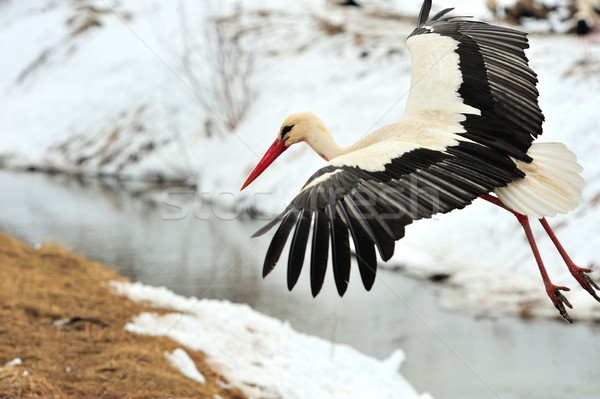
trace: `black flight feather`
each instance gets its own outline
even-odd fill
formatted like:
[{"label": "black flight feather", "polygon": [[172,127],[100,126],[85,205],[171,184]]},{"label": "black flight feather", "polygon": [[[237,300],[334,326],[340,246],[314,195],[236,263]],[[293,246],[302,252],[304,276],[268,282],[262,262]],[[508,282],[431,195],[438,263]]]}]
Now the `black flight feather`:
[{"label": "black flight feather", "polygon": [[313,226],[310,278],[311,276],[311,291],[314,298],[320,291],[323,284],[327,266],[329,238],[329,224],[324,211],[315,213],[315,218]]},{"label": "black flight feather", "polygon": [[436,21],[438,20],[446,14],[454,10],[453,6],[452,8],[448,8],[444,9],[433,16],[430,20],[431,22]]},{"label": "black flight feather", "polygon": [[336,211],[334,205],[328,205],[327,209],[327,213],[329,217],[330,230],[332,249],[332,267],[337,290],[339,295],[343,296],[346,291],[348,285],[350,274],[351,261],[348,230],[346,226],[341,220]]},{"label": "black flight feather", "polygon": [[366,290],[370,290],[375,280],[377,265],[374,243],[371,238],[360,225],[356,219],[352,217],[343,205],[339,205],[336,209],[341,210],[340,215],[343,216],[351,234],[354,244],[359,271],[363,285]]},{"label": "black flight feather", "polygon": [[287,276],[287,284],[289,291],[293,288],[297,282],[301,272],[303,265],[310,229],[312,219],[310,210],[302,210],[297,223],[292,240],[289,254]]},{"label": "black flight feather", "polygon": [[425,0],[422,5],[419,15],[418,20],[418,26],[420,26],[424,24],[428,19],[432,4],[432,0]]},{"label": "black flight feather", "polygon": [[379,220],[379,212],[372,208],[368,200],[365,199],[356,191],[352,197],[355,204],[358,208],[362,218],[369,226],[376,240],[376,245],[379,251],[380,257],[385,261],[389,260],[393,254],[395,245],[395,241],[393,238],[393,234],[389,228],[382,225],[384,222]]},{"label": "black flight feather", "polygon": [[272,271],[280,257],[282,251],[288,238],[289,234],[297,219],[298,211],[292,210],[286,214],[274,236],[268,249],[263,267],[263,278]]}]

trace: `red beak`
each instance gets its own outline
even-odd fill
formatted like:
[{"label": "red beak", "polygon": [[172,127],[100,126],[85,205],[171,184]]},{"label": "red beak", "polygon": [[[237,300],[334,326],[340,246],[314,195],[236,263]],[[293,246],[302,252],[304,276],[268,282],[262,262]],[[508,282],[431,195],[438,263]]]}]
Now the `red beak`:
[{"label": "red beak", "polygon": [[272,144],[263,156],[262,158],[241,187],[240,192],[251,183],[280,155],[288,148],[283,141],[278,138]]}]

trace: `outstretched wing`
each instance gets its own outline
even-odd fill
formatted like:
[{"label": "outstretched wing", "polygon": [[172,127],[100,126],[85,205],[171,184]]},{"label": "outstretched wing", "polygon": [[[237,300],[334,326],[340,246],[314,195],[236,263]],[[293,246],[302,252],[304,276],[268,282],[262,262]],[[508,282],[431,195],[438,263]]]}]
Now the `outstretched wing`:
[{"label": "outstretched wing", "polygon": [[369,146],[335,158],[310,178],[304,187],[282,214],[254,235],[260,235],[279,224],[265,258],[263,275],[267,275],[275,266],[293,229],[288,261],[288,289],[292,288],[299,278],[309,240],[311,244],[310,275],[313,296],[320,292],[326,271],[330,241],[334,277],[339,294],[343,295],[347,287],[351,265],[350,238],[354,243],[359,271],[365,288],[370,289],[374,282],[377,265],[375,247],[384,261],[394,254],[395,241],[403,237],[406,225],[416,220],[462,208],[481,195],[524,176],[510,157],[530,163],[527,151],[534,137],[540,134],[543,117],[537,103],[536,75],[528,66],[524,51],[528,46],[524,33],[483,23],[445,17],[446,9],[427,21],[431,2],[425,0],[419,19],[419,25],[406,41],[412,56],[413,75],[404,117],[395,127],[383,128],[370,137]]},{"label": "outstretched wing", "polygon": [[464,129],[463,136],[475,142],[500,150],[513,157],[525,162],[532,161],[526,153],[534,138],[541,134],[544,117],[538,105],[537,75],[529,67],[524,50],[529,47],[525,33],[511,29],[456,17],[443,17],[450,9],[444,10],[425,23],[422,12],[429,9],[431,0],[424,2],[419,26],[408,36],[407,45],[411,54],[412,66],[411,84],[404,116],[423,111],[441,110],[463,114],[465,119],[461,122]]},{"label": "outstretched wing", "polygon": [[[296,283],[302,269],[310,233],[312,245],[310,264],[311,287],[313,295],[317,295],[322,286],[327,265],[330,239],[334,278],[340,296],[346,291],[350,273],[350,258],[349,233],[354,243],[359,271],[365,288],[369,290],[373,286],[377,266],[375,248],[385,262],[394,254],[395,241],[403,237],[405,226],[416,220],[462,208],[478,197],[522,175],[510,160],[502,158],[495,149],[484,149],[480,144],[465,142],[440,151],[401,141],[386,141],[337,158],[310,178],[304,187],[281,215],[257,232],[255,236],[262,235],[274,226],[280,224],[267,251],[262,276],[267,275],[276,265],[292,230],[294,230],[288,260],[288,287],[290,291]],[[396,156],[382,159],[379,155],[392,153]]]}]

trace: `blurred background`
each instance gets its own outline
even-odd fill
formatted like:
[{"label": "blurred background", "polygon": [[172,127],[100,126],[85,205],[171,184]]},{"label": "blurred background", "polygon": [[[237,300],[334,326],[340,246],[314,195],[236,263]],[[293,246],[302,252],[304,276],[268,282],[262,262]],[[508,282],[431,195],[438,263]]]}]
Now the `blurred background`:
[{"label": "blurred background", "polygon": [[[555,283],[571,286],[574,326],[561,321],[546,294],[526,241],[513,217],[478,200],[470,208],[410,225],[391,262],[383,264],[372,292],[365,292],[354,273],[347,296],[338,298],[329,274],[323,292],[313,300],[305,274],[293,293],[286,290],[284,266],[263,281],[260,273],[269,238],[250,239],[251,234],[279,212],[323,161],[306,147],[292,150],[242,194],[238,189],[277,133],[281,122],[289,113],[309,110],[319,114],[340,144],[352,143],[373,129],[400,119],[410,82],[410,58],[404,41],[414,28],[421,0],[360,1],[360,6],[344,6],[335,1],[224,1],[0,0],[0,229],[32,243],[59,242],[92,259],[112,265],[132,280],[169,288],[181,295],[232,300],[289,322],[297,330],[348,344],[382,360],[401,347],[408,357],[401,371],[418,391],[428,391],[436,398],[596,398],[600,370],[600,306],[572,280],[550,241],[540,234],[539,245]],[[599,2],[562,0],[434,1],[434,12],[453,6],[456,14],[530,31],[529,61],[539,77],[540,103],[546,117],[543,141],[562,141],[577,153],[588,183],[580,209],[550,221],[576,262],[585,267],[599,266],[600,138],[600,71]]]}]

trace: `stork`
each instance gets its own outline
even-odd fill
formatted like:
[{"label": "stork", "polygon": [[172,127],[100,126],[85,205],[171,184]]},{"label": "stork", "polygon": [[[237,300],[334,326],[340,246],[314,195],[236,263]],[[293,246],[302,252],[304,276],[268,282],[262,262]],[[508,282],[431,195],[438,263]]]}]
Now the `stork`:
[{"label": "stork", "polygon": [[361,5],[357,2],[354,0],[328,0],[328,3],[332,3],[331,4],[343,7],[361,7]]},{"label": "stork", "polygon": [[363,6],[354,0],[327,0],[326,4],[334,6],[343,7],[344,13],[344,17],[342,26],[345,30],[349,17],[348,13],[350,8],[360,9]]},{"label": "stork", "polygon": [[600,0],[577,0],[575,3],[576,11],[573,16],[575,22],[574,31],[578,36],[583,38],[584,50],[584,62],[589,61],[590,57],[590,43],[592,34],[600,29]]},{"label": "stork", "polygon": [[294,144],[306,142],[327,164],[312,175],[297,195],[279,216],[253,235],[260,236],[279,224],[268,249],[263,268],[263,276],[269,274],[277,263],[293,229],[287,269],[287,284],[290,291],[299,279],[311,231],[310,281],[313,297],[319,293],[326,273],[330,241],[333,274],[339,296],[347,290],[351,266],[350,236],[353,242],[359,271],[364,287],[369,291],[375,282],[377,264],[375,247],[384,262],[394,255],[395,242],[404,236],[406,226],[414,221],[465,207],[479,197],[512,213],[522,226],[540,271],[547,294],[564,319],[573,322],[565,307],[573,308],[562,292],[570,288],[553,284],[545,268],[530,226],[529,217],[538,219],[564,260],[570,272],[580,285],[599,301],[598,286],[589,276],[590,269],[579,267],[572,261],[545,218],[572,211],[579,204],[584,183],[576,156],[562,143],[532,143],[542,132],[543,115],[538,105],[537,75],[530,69],[524,50],[529,47],[525,32],[458,17],[445,16],[453,8],[445,9],[429,19],[431,0],[424,0],[416,27],[407,39],[412,65],[411,85],[404,113],[399,121],[375,130],[354,144],[344,148],[337,144],[319,117],[309,112],[294,113],[284,120],[275,140],[242,186],[241,191],[258,177],[275,159]]},{"label": "stork", "polygon": [[575,29],[575,33],[580,36],[585,36],[598,29],[600,22],[600,0],[577,0],[575,3],[576,11],[574,15],[574,18],[576,22]]}]

